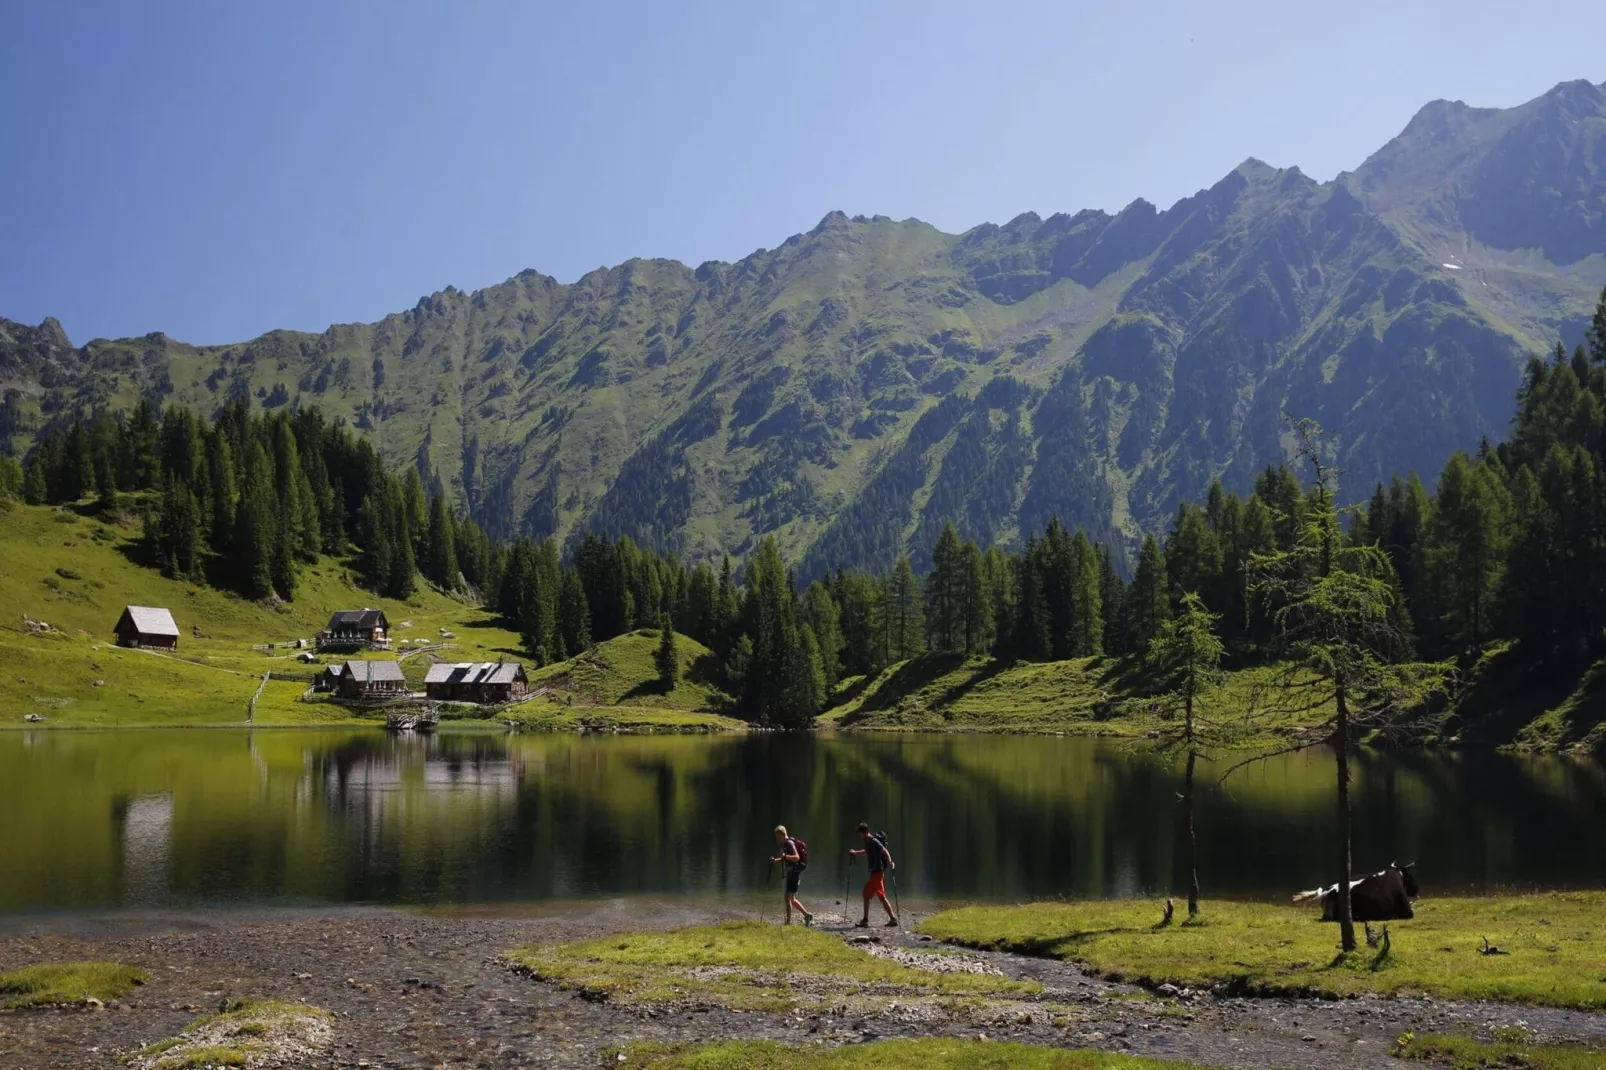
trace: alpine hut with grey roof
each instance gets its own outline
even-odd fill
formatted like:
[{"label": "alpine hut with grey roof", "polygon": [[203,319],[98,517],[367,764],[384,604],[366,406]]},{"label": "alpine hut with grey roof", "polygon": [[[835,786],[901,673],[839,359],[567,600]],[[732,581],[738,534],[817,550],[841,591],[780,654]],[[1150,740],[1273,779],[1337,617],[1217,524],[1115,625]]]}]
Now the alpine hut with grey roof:
[{"label": "alpine hut with grey roof", "polygon": [[407,697],[410,693],[400,663],[394,660],[364,660],[352,659],[343,663],[335,685],[340,697],[348,699],[373,699]]},{"label": "alpine hut with grey roof", "polygon": [[317,635],[317,646],[320,651],[327,650],[389,649],[390,644],[388,620],[382,610],[365,608],[360,610],[340,610],[331,615],[327,628]]},{"label": "alpine hut with grey roof", "polygon": [[494,663],[437,663],[430,668],[424,681],[427,698],[442,701],[455,701],[487,704],[513,701],[524,696],[528,682],[524,667],[518,662],[499,661]]},{"label": "alpine hut with grey roof", "polygon": [[178,648],[179,630],[169,610],[165,608],[134,606],[126,606],[114,629],[119,646],[174,650]]}]

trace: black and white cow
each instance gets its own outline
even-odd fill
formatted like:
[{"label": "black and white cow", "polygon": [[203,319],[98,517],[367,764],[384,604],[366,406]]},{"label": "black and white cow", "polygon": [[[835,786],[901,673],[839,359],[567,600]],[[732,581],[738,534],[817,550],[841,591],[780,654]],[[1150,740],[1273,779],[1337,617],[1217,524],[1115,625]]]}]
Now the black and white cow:
[{"label": "black and white cow", "polygon": [[[1402,867],[1392,863],[1386,870],[1356,879],[1351,882],[1351,906],[1353,920],[1359,922],[1404,920],[1414,917],[1412,901],[1418,894],[1418,886],[1412,871],[1414,863]],[[1337,921],[1339,908],[1338,885],[1298,893],[1293,898],[1297,904],[1320,898],[1323,910],[1322,921]]]}]

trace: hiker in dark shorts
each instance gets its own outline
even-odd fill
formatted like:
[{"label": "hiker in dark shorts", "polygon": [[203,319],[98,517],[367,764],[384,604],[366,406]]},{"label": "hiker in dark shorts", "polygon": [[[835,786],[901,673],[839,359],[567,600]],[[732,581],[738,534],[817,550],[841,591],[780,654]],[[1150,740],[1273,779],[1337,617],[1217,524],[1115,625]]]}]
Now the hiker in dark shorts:
[{"label": "hiker in dark shorts", "polygon": [[800,913],[806,926],[811,926],[814,917],[796,898],[802,873],[807,864],[805,852],[807,848],[800,848],[798,841],[789,835],[784,825],[777,825],[773,831],[781,853],[770,860],[772,865],[776,862],[783,862],[785,866],[784,898],[786,911],[785,924],[791,924],[793,907]]},{"label": "hiker in dark shorts", "polygon": [[897,927],[899,921],[885,892],[885,872],[896,867],[885,843],[880,837],[873,835],[868,824],[860,823],[857,829],[864,845],[861,849],[849,849],[850,856],[865,855],[869,868],[869,877],[863,888],[863,916],[856,926],[862,928],[869,926],[868,917],[872,898],[879,898],[888,916],[887,927]]}]

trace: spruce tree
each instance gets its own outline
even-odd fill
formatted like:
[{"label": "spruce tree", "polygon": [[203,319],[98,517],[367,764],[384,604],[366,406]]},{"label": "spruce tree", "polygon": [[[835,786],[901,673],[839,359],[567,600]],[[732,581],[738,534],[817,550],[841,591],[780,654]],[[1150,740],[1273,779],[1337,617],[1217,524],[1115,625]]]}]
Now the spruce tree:
[{"label": "spruce tree", "polygon": [[1198,849],[1194,802],[1196,762],[1242,737],[1245,725],[1232,726],[1204,713],[1203,701],[1221,682],[1220,662],[1225,650],[1215,631],[1216,620],[1195,592],[1183,593],[1177,615],[1163,624],[1149,646],[1145,661],[1152,683],[1172,706],[1180,707],[1183,719],[1160,729],[1155,748],[1160,754],[1185,754],[1184,786],[1182,795],[1188,856],[1188,911],[1191,918],[1199,913]]},{"label": "spruce tree", "polygon": [[888,615],[891,630],[892,660],[901,661],[914,657],[921,649],[923,626],[923,611],[919,586],[906,555],[899,557],[887,587]]},{"label": "spruce tree", "polygon": [[962,550],[957,531],[949,521],[944,525],[932,551],[932,567],[926,578],[925,606],[928,644],[933,651],[941,653],[955,652],[963,647],[962,612],[963,569]]},{"label": "spruce tree", "polygon": [[455,542],[455,523],[443,496],[437,496],[431,504],[429,520],[428,537],[427,574],[437,585],[447,590],[455,590],[458,585],[459,566]]},{"label": "spruce tree", "polygon": [[1450,457],[1440,476],[1437,495],[1431,506],[1425,537],[1425,559],[1432,602],[1440,608],[1436,628],[1447,640],[1478,648],[1488,637],[1494,598],[1504,568],[1510,503],[1502,478],[1492,466],[1476,462],[1460,451]]},{"label": "spruce tree", "polygon": [[1103,648],[1105,653],[1119,655],[1128,653],[1129,627],[1126,604],[1126,584],[1115,566],[1113,555],[1107,545],[1101,544],[1098,551],[1100,601],[1103,614]]},{"label": "spruce tree", "polygon": [[1127,613],[1130,629],[1128,646],[1133,653],[1146,654],[1149,644],[1159,632],[1161,627],[1170,617],[1170,585],[1167,573],[1167,563],[1156,539],[1152,534],[1145,537],[1140,553],[1137,567],[1128,596]]},{"label": "spruce tree", "polygon": [[226,555],[232,554],[236,515],[238,510],[238,497],[236,463],[228,435],[216,434],[212,438],[209,460],[211,489],[210,500],[212,515],[211,545],[214,551]]},{"label": "spruce tree", "polygon": [[577,571],[570,569],[563,572],[559,600],[559,624],[566,655],[572,657],[589,648],[592,642],[590,627],[588,599]]},{"label": "spruce tree", "polygon": [[840,655],[843,644],[840,623],[840,611],[826,586],[816,580],[807,588],[801,601],[801,618],[816,638],[820,668],[824,678],[824,686],[827,693],[834,689],[841,675]]},{"label": "spruce tree", "polygon": [[670,615],[666,612],[661,614],[659,626],[659,642],[654,658],[660,689],[666,693],[673,690],[677,683],[679,672],[679,662],[675,639],[675,633]]},{"label": "spruce tree", "polygon": [[1289,710],[1333,712],[1308,728],[1298,745],[1330,745],[1336,756],[1336,799],[1341,850],[1336,875],[1341,945],[1346,952],[1356,948],[1350,894],[1351,868],[1350,753],[1361,731],[1382,733],[1395,730],[1444,678],[1443,666],[1410,666],[1399,663],[1409,651],[1409,637],[1397,625],[1398,590],[1386,552],[1373,545],[1347,545],[1340,529],[1331,486],[1331,471],[1321,458],[1320,429],[1308,420],[1300,425],[1302,456],[1313,466],[1314,478],[1301,533],[1292,547],[1255,555],[1250,562],[1251,592],[1273,605],[1279,652],[1288,668],[1282,682]]}]

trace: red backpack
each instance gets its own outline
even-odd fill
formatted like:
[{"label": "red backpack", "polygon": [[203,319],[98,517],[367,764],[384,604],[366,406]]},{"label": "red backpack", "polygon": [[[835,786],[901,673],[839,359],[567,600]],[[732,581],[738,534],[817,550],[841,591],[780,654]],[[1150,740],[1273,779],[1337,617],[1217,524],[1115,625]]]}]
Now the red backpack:
[{"label": "red backpack", "polygon": [[808,865],[808,848],[806,842],[800,838],[794,836],[790,838],[794,846],[798,859],[797,865],[799,870],[805,869]]}]

